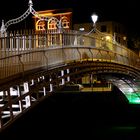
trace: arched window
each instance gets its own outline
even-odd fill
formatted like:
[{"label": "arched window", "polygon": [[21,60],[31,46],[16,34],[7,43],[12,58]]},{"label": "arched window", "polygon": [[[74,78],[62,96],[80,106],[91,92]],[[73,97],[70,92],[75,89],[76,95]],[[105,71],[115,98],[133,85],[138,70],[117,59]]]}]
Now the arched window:
[{"label": "arched window", "polygon": [[68,29],[69,27],[69,22],[67,17],[65,16],[64,15],[61,19],[61,23],[63,28]]},{"label": "arched window", "polygon": [[39,20],[36,22],[36,27],[35,25],[36,30],[40,30],[38,31],[42,30],[45,30],[45,21]]},{"label": "arched window", "polygon": [[58,20],[59,19],[54,18],[50,18],[48,21],[48,29],[57,29],[58,27],[58,23],[59,25]]}]

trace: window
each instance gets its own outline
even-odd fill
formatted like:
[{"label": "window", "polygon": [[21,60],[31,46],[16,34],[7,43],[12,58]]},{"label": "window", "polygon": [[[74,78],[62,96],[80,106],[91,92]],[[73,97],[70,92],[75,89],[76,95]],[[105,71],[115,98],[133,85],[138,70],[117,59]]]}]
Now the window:
[{"label": "window", "polygon": [[62,27],[65,28],[69,28],[69,23],[68,18],[64,16],[64,17],[61,18]]},{"label": "window", "polygon": [[38,20],[36,23],[36,30],[45,30],[45,21]]},{"label": "window", "polygon": [[50,18],[48,21],[48,29],[57,29],[58,27],[57,26],[57,22],[58,22],[56,18]]}]

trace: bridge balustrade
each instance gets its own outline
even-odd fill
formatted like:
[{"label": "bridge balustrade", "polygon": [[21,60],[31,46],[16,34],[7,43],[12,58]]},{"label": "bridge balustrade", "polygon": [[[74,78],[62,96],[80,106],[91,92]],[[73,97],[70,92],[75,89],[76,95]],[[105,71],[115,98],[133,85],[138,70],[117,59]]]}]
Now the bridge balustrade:
[{"label": "bridge balustrade", "polygon": [[121,55],[118,53],[111,51],[89,47],[66,47],[68,46],[61,48],[60,47],[54,48],[43,49],[31,51],[15,55],[3,58],[0,58],[0,77],[1,81],[6,78],[20,73],[23,73],[30,70],[35,69],[42,67],[47,68],[59,65],[67,64],[68,62],[75,61],[89,60],[92,61],[101,61],[112,62],[122,64],[128,66],[133,67],[139,70],[140,66],[138,62],[135,60],[139,59],[138,56],[133,55],[133,53],[128,56],[122,55]]},{"label": "bridge balustrade", "polygon": [[118,44],[103,40],[99,38],[90,35],[82,34],[76,31],[70,31],[72,30],[65,31],[61,30],[55,30],[51,32],[42,32],[37,34],[32,32],[20,34],[21,33],[15,34],[10,34],[5,37],[0,38],[0,79],[3,79],[18,73],[33,69],[40,67],[55,65],[60,64],[64,64],[68,61],[87,59],[95,60],[110,61],[134,67],[139,69],[140,65],[140,58],[132,51],[125,47]]},{"label": "bridge balustrade", "polygon": [[94,35],[94,34],[89,35],[81,33],[77,31],[67,30],[62,30],[58,29],[60,30],[44,31],[40,32],[28,31],[21,31],[8,33],[3,37],[0,38],[0,47],[1,57],[5,57],[11,55],[20,53],[23,51],[27,51],[35,49],[53,47],[74,46],[92,47],[106,49],[104,50],[114,51],[123,55],[124,54],[126,55],[130,50],[123,46],[118,44],[118,43],[107,40],[103,40],[102,37]]}]

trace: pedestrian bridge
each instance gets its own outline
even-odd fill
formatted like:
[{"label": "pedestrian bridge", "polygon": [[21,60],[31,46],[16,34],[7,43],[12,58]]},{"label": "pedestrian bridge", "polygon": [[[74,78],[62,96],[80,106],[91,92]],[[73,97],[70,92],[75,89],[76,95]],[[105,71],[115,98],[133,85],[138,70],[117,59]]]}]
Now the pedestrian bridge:
[{"label": "pedestrian bridge", "polygon": [[[66,84],[70,82],[79,83],[81,77],[99,75],[104,74],[108,75],[112,74],[122,75],[138,80],[140,79],[140,60],[139,56],[132,51],[114,41],[105,40],[100,36],[95,33],[91,34],[83,33],[77,31],[69,30],[64,30],[61,29],[50,32],[45,31],[37,33],[33,32],[29,32],[8,33],[0,38],[0,129],[3,130],[7,126],[11,124],[16,118],[32,107],[37,103],[54,93]],[[134,95],[139,99],[139,88],[134,85],[135,87],[131,89],[138,93]],[[118,83],[111,79],[110,82]]]}]

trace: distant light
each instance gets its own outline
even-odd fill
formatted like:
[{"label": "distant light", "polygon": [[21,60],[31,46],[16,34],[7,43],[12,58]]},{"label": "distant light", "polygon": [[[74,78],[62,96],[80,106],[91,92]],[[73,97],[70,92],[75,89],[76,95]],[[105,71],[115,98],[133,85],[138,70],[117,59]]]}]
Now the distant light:
[{"label": "distant light", "polygon": [[130,88],[127,90],[131,93],[134,92],[132,88]]},{"label": "distant light", "polygon": [[84,28],[79,28],[80,31],[84,31],[86,29]]},{"label": "distant light", "polygon": [[110,36],[106,36],[106,40],[110,41],[109,40],[112,38]]},{"label": "distant light", "polygon": [[123,40],[126,40],[126,36],[125,37],[124,35]]}]

